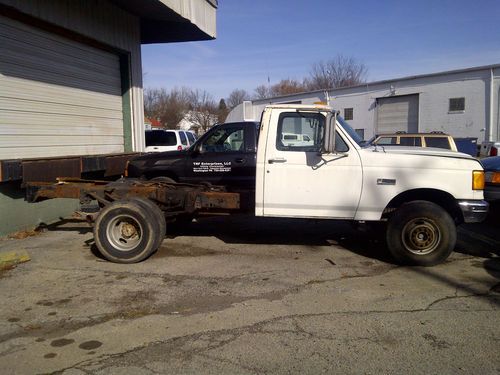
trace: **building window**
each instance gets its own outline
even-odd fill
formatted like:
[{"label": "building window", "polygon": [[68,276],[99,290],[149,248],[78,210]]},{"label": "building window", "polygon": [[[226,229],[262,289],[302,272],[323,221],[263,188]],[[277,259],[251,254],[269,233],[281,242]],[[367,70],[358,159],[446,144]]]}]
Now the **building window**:
[{"label": "building window", "polygon": [[450,98],[449,101],[449,112],[463,112],[465,109],[465,98],[463,97],[459,98]]},{"label": "building window", "polygon": [[345,108],[344,111],[344,119],[347,120],[353,120],[353,108]]},{"label": "building window", "polygon": [[365,133],[365,129],[355,129],[355,132],[360,136],[362,140],[365,140],[364,133]]}]

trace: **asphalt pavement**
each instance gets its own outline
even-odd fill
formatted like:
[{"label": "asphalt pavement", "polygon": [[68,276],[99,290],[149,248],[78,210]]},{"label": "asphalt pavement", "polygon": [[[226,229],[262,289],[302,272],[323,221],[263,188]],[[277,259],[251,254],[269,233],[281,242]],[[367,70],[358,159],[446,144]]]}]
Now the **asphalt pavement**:
[{"label": "asphalt pavement", "polygon": [[344,222],[258,219],[243,216],[207,218],[194,222],[187,228],[170,233],[157,253],[142,263],[131,265],[113,264],[100,258],[93,244],[91,228],[85,223],[65,221],[26,239],[0,239],[0,252],[26,252],[30,261],[0,272],[0,365],[2,374],[59,373],[66,374],[260,374],[269,373],[316,374],[320,373],[371,374],[431,373],[438,374],[500,374],[500,228],[493,218],[483,225],[461,226],[456,250],[446,263],[431,268],[401,267],[394,263],[381,240]]}]

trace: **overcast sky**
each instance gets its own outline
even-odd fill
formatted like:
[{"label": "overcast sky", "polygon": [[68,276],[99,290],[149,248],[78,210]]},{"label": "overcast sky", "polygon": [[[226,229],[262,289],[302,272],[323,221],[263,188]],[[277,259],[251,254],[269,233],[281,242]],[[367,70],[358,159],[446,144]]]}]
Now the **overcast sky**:
[{"label": "overcast sky", "polygon": [[368,81],[394,78],[476,66],[500,63],[500,0],[390,0],[294,0],[220,0],[217,15],[217,39],[212,41],[147,45],[142,48],[143,57],[144,86],[170,88],[184,86],[208,91],[217,99],[227,96],[234,88],[244,89],[253,94],[254,88],[261,84],[266,84],[269,76],[271,84],[286,78],[301,79],[307,76],[313,63],[332,58],[339,54],[354,57],[368,66]]}]

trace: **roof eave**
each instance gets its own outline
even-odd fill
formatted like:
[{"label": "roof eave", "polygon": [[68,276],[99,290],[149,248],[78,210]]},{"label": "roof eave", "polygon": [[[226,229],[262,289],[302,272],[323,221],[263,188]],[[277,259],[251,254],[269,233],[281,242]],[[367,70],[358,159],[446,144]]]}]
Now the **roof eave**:
[{"label": "roof eave", "polygon": [[216,21],[217,1],[211,0],[110,0],[115,4],[125,10],[139,17],[141,26],[141,43],[146,44],[191,41],[216,39]]}]

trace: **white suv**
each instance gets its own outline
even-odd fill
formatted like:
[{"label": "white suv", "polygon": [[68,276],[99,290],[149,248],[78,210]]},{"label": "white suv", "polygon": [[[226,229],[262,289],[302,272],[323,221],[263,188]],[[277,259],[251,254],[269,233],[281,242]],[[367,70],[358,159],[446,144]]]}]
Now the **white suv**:
[{"label": "white suv", "polygon": [[192,132],[181,130],[146,130],[145,134],[146,152],[180,151],[188,148],[196,141],[196,137]]}]

